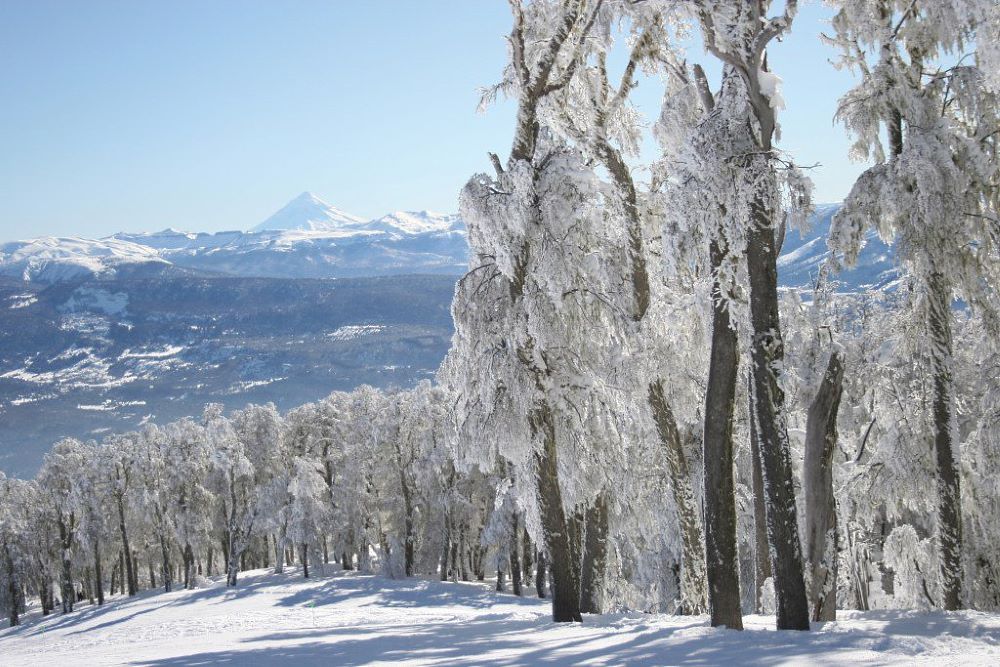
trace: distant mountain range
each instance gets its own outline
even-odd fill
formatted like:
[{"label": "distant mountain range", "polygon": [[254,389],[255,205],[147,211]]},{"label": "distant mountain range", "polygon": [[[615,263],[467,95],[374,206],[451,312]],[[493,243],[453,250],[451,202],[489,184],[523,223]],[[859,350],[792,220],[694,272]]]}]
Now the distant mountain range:
[{"label": "distant mountain range", "polygon": [[[102,239],[44,237],[0,244],[0,275],[31,282],[47,283],[92,277],[223,276],[287,278],[334,278],[415,274],[461,275],[467,267],[468,248],[466,227],[460,217],[424,211],[392,213],[370,221],[333,207],[306,191],[250,231],[190,232],[167,229],[159,232],[121,233]],[[779,261],[779,281],[783,286],[805,288],[814,284],[821,265],[829,256],[826,241],[833,216],[840,204],[819,205],[805,234],[792,230],[787,234]],[[885,287],[895,276],[890,249],[872,234],[855,267],[835,277],[848,290]]]},{"label": "distant mountain range", "polygon": [[[306,192],[249,232],[190,233],[173,230],[151,233],[122,233],[103,239],[43,238],[0,245],[0,469],[30,475],[51,443],[63,436],[89,438],[136,427],[148,420],[163,421],[199,413],[206,402],[220,402],[231,408],[268,400],[285,409],[364,382],[380,386],[405,386],[432,375],[447,351],[452,331],[449,307],[456,280],[467,266],[467,236],[459,217],[425,212],[395,213],[369,222],[339,210]],[[826,239],[836,205],[819,206],[808,233],[788,232],[779,261],[779,280],[787,287],[810,288],[828,254]],[[843,290],[890,287],[894,279],[890,250],[874,238],[862,253],[858,267],[840,276]]]},{"label": "distant mountain range", "polygon": [[101,240],[46,237],[0,244],[0,275],[32,282],[52,283],[60,280],[125,275],[137,277],[199,273],[246,277],[329,278],[413,274],[461,274],[467,267],[467,236],[464,224],[456,215],[443,215],[427,211],[393,213],[369,222],[335,208],[307,191],[248,232],[193,233],[171,229],[149,233],[119,233]]}]

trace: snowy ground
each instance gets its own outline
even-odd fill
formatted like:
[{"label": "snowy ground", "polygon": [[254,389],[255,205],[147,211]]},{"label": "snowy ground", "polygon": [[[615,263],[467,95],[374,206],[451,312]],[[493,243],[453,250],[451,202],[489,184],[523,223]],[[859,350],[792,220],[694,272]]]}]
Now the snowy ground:
[{"label": "snowy ground", "polygon": [[132,600],[117,598],[102,608],[83,605],[74,614],[41,619],[31,615],[22,627],[0,630],[0,664],[5,665],[272,665],[347,665],[399,663],[442,665],[634,665],[915,664],[1000,664],[1000,615],[979,613],[843,612],[840,621],[819,626],[811,633],[775,632],[772,617],[749,616],[745,633],[709,629],[706,619],[635,614],[588,617],[583,625],[556,625],[549,622],[546,602],[493,593],[484,583],[455,584],[412,579],[397,581],[349,572],[303,581],[294,570],[282,576],[259,571],[243,575],[239,589],[229,590],[218,583],[200,590],[145,594]]}]

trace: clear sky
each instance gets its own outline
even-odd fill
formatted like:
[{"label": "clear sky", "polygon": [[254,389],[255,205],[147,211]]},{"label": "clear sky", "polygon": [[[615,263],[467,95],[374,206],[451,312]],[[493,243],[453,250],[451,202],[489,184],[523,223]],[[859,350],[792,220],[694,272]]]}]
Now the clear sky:
[{"label": "clear sky", "polygon": [[[486,151],[508,152],[513,118],[510,102],[477,115],[478,88],[495,82],[505,60],[509,15],[505,0],[1,0],[0,5],[0,241],[44,235],[104,236],[118,231],[150,231],[169,227],[208,231],[250,228],[305,189],[346,211],[369,218],[395,210],[429,209],[454,213],[458,189],[473,172],[489,170]],[[830,11],[815,0],[804,5],[791,37],[770,49],[773,68],[784,80],[783,146],[802,164],[822,163],[813,173],[819,201],[841,200],[862,166],[847,161],[847,138],[831,121],[837,99],[852,81],[827,63],[834,53],[817,38]],[[636,95],[641,108],[654,115],[661,93],[653,81],[644,81]],[[695,51],[690,60],[710,61]]]}]

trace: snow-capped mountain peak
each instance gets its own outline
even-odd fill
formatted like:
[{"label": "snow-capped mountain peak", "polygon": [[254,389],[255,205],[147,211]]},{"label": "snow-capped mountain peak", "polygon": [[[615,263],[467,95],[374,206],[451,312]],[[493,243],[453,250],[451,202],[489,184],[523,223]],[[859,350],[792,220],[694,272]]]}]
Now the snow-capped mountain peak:
[{"label": "snow-capped mountain peak", "polygon": [[251,232],[292,230],[315,231],[333,231],[363,223],[364,219],[337,209],[310,192],[303,192],[262,223],[250,229]]}]

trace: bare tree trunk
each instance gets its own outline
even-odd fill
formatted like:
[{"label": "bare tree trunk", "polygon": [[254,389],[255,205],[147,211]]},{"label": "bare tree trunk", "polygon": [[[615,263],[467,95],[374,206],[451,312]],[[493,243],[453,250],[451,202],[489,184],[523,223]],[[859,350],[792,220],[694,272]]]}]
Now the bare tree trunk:
[{"label": "bare tree trunk", "polygon": [[170,550],[165,536],[161,534],[159,537],[162,559],[162,574],[165,593],[172,591],[172,568],[169,556]]},{"label": "bare tree trunk", "polygon": [[47,616],[52,612],[54,604],[52,597],[52,593],[50,585],[50,581],[47,573],[43,573],[39,580],[39,591],[40,603],[42,607],[42,612],[43,616]]},{"label": "bare tree trunk", "polygon": [[808,410],[805,445],[804,482],[806,521],[806,555],[811,573],[810,601],[812,621],[833,621],[836,617],[838,535],[836,509],[833,491],[833,459],[837,438],[837,416],[842,393],[844,368],[839,353],[833,351],[818,391]]},{"label": "bare tree trunk", "polygon": [[520,546],[518,542],[520,531],[519,518],[516,511],[512,514],[511,523],[511,528],[509,556],[512,588],[514,595],[518,596],[522,596],[522,575],[519,557]]},{"label": "bare tree trunk", "polygon": [[804,580],[801,545],[798,534],[797,514],[785,412],[785,399],[778,378],[784,355],[778,308],[775,238],[772,213],[763,201],[753,201],[747,250],[750,284],[750,309],[753,337],[751,348],[754,408],[754,422],[757,427],[765,493],[767,497],[766,515],[777,609],[777,629],[809,630],[809,612]]},{"label": "bare tree trunk", "polygon": [[13,559],[8,544],[3,544],[4,564],[7,570],[7,592],[8,608],[9,626],[12,627],[19,625],[19,621],[20,585],[15,570]]},{"label": "bare tree trunk", "polygon": [[440,562],[440,581],[447,581],[449,577],[449,557],[452,547],[450,518],[447,515],[445,518],[443,534],[443,547]]},{"label": "bare tree trunk", "polygon": [[459,538],[457,546],[457,551],[453,551],[453,559],[457,557],[462,581],[469,581],[469,572],[468,559],[470,554],[466,546],[466,527],[463,522],[459,530]]},{"label": "bare tree trunk", "polygon": [[285,560],[284,550],[285,550],[286,533],[287,529],[283,523],[279,528],[279,533],[275,540],[275,566],[274,571],[276,574],[280,574],[284,572]]},{"label": "bare tree trunk", "polygon": [[[405,574],[409,578],[413,573],[415,555],[414,551],[415,541],[414,535],[413,506],[410,487],[404,470],[400,463],[399,473],[404,509],[404,552]],[[397,444],[397,455],[401,462],[402,456]]]},{"label": "bare tree trunk", "polygon": [[300,546],[300,559],[302,564],[303,570],[303,578],[309,578],[308,548],[307,543],[302,543]]},{"label": "bare tree trunk", "polygon": [[93,549],[95,562],[95,573],[94,580],[98,605],[103,605],[105,601],[104,593],[102,567],[102,563],[100,547],[100,538],[95,536]]},{"label": "bare tree trunk", "polygon": [[942,597],[944,610],[956,610],[962,607],[962,536],[960,476],[956,460],[956,446],[954,437],[957,432],[952,395],[952,370],[951,295],[943,275],[934,272],[930,279],[929,330],[931,341],[932,370],[934,375],[934,399],[933,404],[938,502],[938,533]]},{"label": "bare tree trunk", "polygon": [[195,589],[195,580],[194,563],[195,559],[192,547],[188,541],[185,545],[184,554],[184,585],[185,589]]},{"label": "bare tree trunk", "polygon": [[538,597],[542,599],[546,598],[546,574],[548,567],[544,550],[537,553],[537,563],[535,573],[535,588]]},{"label": "bare tree trunk", "polygon": [[58,519],[61,553],[61,584],[62,612],[65,614],[73,611],[75,596],[75,591],[73,586],[71,553],[73,536],[72,525],[73,521],[71,517],[69,527],[61,514]]},{"label": "bare tree trunk", "polygon": [[530,587],[532,579],[534,546],[526,529],[522,535],[522,566],[523,578],[526,584]]},{"label": "bare tree trunk", "polygon": [[763,613],[763,600],[762,595],[765,581],[772,576],[767,533],[765,501],[763,478],[761,467],[757,429],[754,422],[752,392],[752,386],[748,395],[749,400],[752,482],[754,509],[754,519],[755,543],[754,547],[755,573],[755,609],[757,613]]},{"label": "bare tree trunk", "polygon": [[[727,306],[716,278],[713,288],[713,320],[709,375],[706,396],[704,435],[704,480],[705,532],[709,607],[712,626],[722,626],[737,630],[743,630],[738,568],[734,474],[733,419],[738,362],[737,335],[731,324]],[[718,269],[725,257],[725,252],[713,240],[710,251],[713,268]]]},{"label": "bare tree trunk", "polygon": [[708,609],[707,586],[705,563],[705,544],[703,539],[701,515],[691,478],[690,468],[673,412],[666,398],[662,381],[650,383],[648,398],[661,443],[664,448],[671,477],[671,485],[678,516],[682,546],[681,595],[681,610],[687,614],[702,614]]},{"label": "bare tree trunk", "polygon": [[122,547],[126,578],[128,589],[128,595],[132,596],[136,595],[137,589],[137,577],[127,534],[123,498],[119,495],[117,498],[117,505],[119,517],[119,525],[123,548]]},{"label": "bare tree trunk", "polygon": [[603,490],[595,499],[592,505],[587,508],[585,514],[585,529],[581,575],[580,609],[582,613],[602,613],[602,591],[607,559],[608,507],[607,491]]},{"label": "bare tree trunk", "polygon": [[580,610],[578,566],[574,562],[574,550],[570,540],[569,529],[557,473],[557,453],[554,417],[548,404],[541,401],[529,417],[533,432],[542,439],[543,449],[535,454],[538,486],[539,507],[546,550],[550,554],[552,565],[552,584],[553,618],[554,622],[581,622],[582,618]]}]

